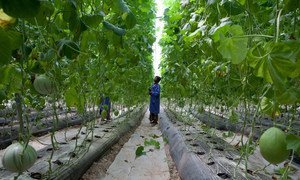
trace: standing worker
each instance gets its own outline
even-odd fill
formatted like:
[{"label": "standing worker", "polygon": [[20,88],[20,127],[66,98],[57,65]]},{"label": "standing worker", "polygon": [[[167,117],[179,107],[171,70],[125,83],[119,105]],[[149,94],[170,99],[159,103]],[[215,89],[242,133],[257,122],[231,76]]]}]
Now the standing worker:
[{"label": "standing worker", "polygon": [[158,83],[160,82],[161,78],[162,77],[156,76],[155,76],[154,80],[154,84],[149,88],[150,102],[150,123],[154,124],[155,126],[158,122],[158,116],[160,109],[160,85]]}]

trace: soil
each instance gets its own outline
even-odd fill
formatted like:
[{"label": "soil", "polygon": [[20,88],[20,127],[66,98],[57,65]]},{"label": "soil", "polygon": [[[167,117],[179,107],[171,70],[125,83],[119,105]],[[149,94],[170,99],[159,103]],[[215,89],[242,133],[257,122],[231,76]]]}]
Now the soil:
[{"label": "soil", "polygon": [[[111,147],[110,151],[105,154],[104,156],[94,163],[86,173],[82,176],[81,180],[96,180],[103,179],[106,175],[106,173],[108,169],[115,159],[117,155],[122,148],[125,143],[129,140],[131,136],[134,132],[133,131],[128,133],[123,137],[119,140],[119,142],[112,147]],[[165,143],[164,149],[167,157],[167,161],[169,169],[170,175],[170,180],[180,180],[179,174],[176,168],[176,166],[170,154],[169,149],[169,145]]]},{"label": "soil", "polygon": [[107,170],[112,163],[119,152],[125,143],[129,140],[131,135],[134,132],[129,132],[119,140],[120,141],[113,146],[111,148],[104,156],[97,161],[96,160],[87,172],[82,176],[81,180],[95,180],[100,178],[101,179],[105,177],[106,173]]},{"label": "soil", "polygon": [[[233,132],[233,136],[229,137],[224,137],[223,134],[229,132],[225,130],[219,130],[212,128],[208,129],[196,118],[190,115],[189,119],[193,122],[192,126],[188,125],[176,118],[173,124],[176,127],[181,131],[183,136],[186,140],[191,146],[195,145],[195,147],[188,147],[198,152],[200,146],[202,151],[206,145],[213,146],[217,145],[224,148],[217,149],[218,147],[210,153],[215,153],[215,161],[219,163],[225,162],[224,159],[218,158],[222,160],[220,161],[217,160],[219,155],[220,157],[222,153],[231,152],[225,156],[227,161],[233,159],[229,164],[234,164],[234,168],[239,157],[237,152],[240,149],[242,144],[248,140],[248,136]],[[286,161],[277,165],[271,165],[265,160],[264,160],[259,151],[257,146],[253,154],[250,155],[248,159],[248,166],[247,171],[248,175],[256,175],[261,179],[280,179],[280,175],[275,173],[279,169],[284,167],[289,160]],[[293,171],[289,173],[289,178],[292,179],[299,180],[300,174],[300,168],[299,164],[291,163],[291,167]],[[239,168],[242,174],[244,174],[245,165],[243,160]],[[205,140],[205,136],[211,140],[203,141],[203,136]],[[199,138],[199,139],[196,143],[194,140]],[[264,168],[265,166],[265,171],[259,170]],[[205,157],[202,153],[200,157]],[[254,170],[257,173],[253,174]],[[222,142],[223,139],[226,142]],[[180,113],[175,111],[174,111],[176,113]],[[222,149],[225,151],[220,151]],[[203,150],[202,152],[205,154]]]},{"label": "soil", "polygon": [[181,180],[181,179],[177,170],[175,163],[172,159],[171,154],[170,156],[169,146],[167,143],[165,146],[165,150],[167,158],[167,161],[170,172],[170,180]]}]

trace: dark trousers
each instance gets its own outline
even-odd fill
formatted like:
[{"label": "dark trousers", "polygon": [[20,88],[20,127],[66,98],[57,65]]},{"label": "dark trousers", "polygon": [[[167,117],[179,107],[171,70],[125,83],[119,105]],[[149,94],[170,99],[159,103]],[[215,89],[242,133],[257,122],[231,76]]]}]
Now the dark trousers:
[{"label": "dark trousers", "polygon": [[152,113],[150,113],[150,117],[149,118],[151,123],[157,123],[158,121],[158,114]]}]

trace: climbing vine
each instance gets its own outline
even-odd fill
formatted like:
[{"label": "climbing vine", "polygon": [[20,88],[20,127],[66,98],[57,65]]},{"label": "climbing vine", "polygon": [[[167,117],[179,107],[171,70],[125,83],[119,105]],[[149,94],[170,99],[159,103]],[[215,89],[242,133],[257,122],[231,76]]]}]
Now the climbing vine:
[{"label": "climbing vine", "polygon": [[[109,0],[98,1],[92,0],[0,0],[0,103],[2,110],[10,106],[18,115],[20,127],[19,140],[28,143],[30,137],[28,116],[31,110],[41,111],[49,106],[53,112],[53,127],[51,135],[52,148],[52,154],[49,160],[49,171],[51,175],[51,160],[53,153],[58,147],[58,143],[55,138],[55,134],[58,123],[58,110],[60,106],[66,107],[70,110],[75,108],[80,117],[86,118],[91,110],[97,111],[102,96],[108,96],[114,104],[123,105],[127,108],[138,105],[147,101],[146,90],[151,82],[153,74],[152,65],[152,45],[155,41],[154,30],[155,6],[152,0],[147,1],[119,0],[115,1]],[[81,125],[93,129],[96,121],[91,122],[85,122]],[[74,151],[78,151],[77,144]],[[92,132],[87,132],[87,137]],[[115,113],[120,110],[114,109]],[[99,114],[94,112],[95,117]]]},{"label": "climbing vine", "polygon": [[[299,82],[300,62],[300,33],[299,29],[300,11],[300,3],[295,0],[274,1],[264,0],[253,1],[249,0],[218,0],[206,1],[202,0],[180,1],[170,1],[166,1],[167,8],[164,15],[165,25],[163,37],[160,43],[163,49],[162,75],[164,79],[162,86],[164,97],[183,109],[189,106],[189,110],[201,112],[208,111],[216,113],[221,116],[226,116],[231,122],[236,123],[241,119],[244,123],[244,129],[249,123],[253,132],[256,124],[264,115],[274,119],[274,126],[284,127],[285,132],[299,136],[299,127],[293,127],[294,122],[300,120],[296,118],[297,111],[291,110],[299,108],[300,96]],[[249,139],[244,146],[242,154],[246,161],[253,152],[255,145],[250,134]],[[298,136],[298,145],[292,147],[292,142],[288,140],[289,148],[299,152],[300,148]],[[288,122],[280,122],[275,120],[284,116],[288,118]]]}]

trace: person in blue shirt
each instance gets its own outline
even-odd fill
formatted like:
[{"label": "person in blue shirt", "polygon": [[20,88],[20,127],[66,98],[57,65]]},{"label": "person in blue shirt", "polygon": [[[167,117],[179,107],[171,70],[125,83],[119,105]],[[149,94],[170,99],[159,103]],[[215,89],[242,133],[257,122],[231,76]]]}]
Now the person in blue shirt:
[{"label": "person in blue shirt", "polygon": [[110,114],[111,104],[110,99],[111,98],[107,97],[102,96],[101,100],[100,109],[100,115],[102,114],[103,110],[106,110],[107,116],[106,114],[106,119],[109,120],[111,119]]},{"label": "person in blue shirt", "polygon": [[158,123],[158,115],[160,111],[160,85],[158,83],[160,82],[161,78],[162,77],[156,76],[155,76],[154,80],[154,84],[149,88],[150,102],[150,106],[149,111],[150,109],[150,115],[149,120],[150,118],[150,123],[154,124],[154,125]]}]

